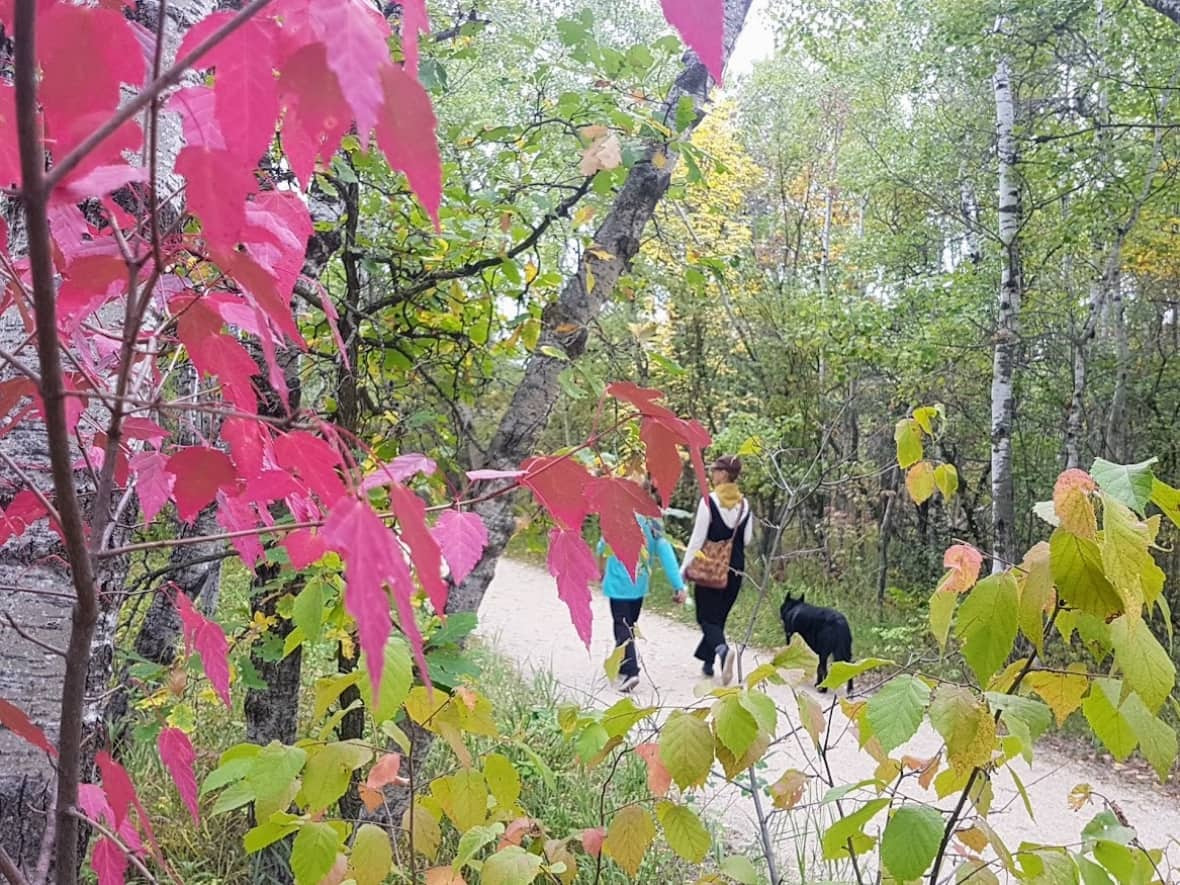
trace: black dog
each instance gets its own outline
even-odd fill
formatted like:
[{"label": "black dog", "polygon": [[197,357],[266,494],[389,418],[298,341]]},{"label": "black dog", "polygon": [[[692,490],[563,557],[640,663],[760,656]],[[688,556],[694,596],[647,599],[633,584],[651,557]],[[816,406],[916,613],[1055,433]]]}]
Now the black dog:
[{"label": "black dog", "polygon": [[[789,593],[779,607],[788,645],[794,633],[799,633],[807,644],[818,656],[817,687],[828,675],[828,657],[836,661],[852,661],[852,639],[849,625],[845,617],[834,609],[815,606],[805,603],[803,594],[796,600]],[[848,692],[852,691],[854,682],[850,679],[847,684]],[[821,688],[820,692],[826,692],[826,688]]]}]

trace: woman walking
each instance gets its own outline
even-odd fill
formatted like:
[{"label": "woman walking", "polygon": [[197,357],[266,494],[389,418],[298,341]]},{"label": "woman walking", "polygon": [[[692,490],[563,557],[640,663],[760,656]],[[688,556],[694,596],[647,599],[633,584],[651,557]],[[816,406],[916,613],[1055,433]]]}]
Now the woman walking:
[{"label": "woman walking", "polygon": [[[650,582],[651,560],[657,558],[674,590],[674,602],[683,603],[685,599],[685,585],[677,565],[673,548],[665,536],[659,520],[637,515],[644,539],[634,581],[620,560],[611,554],[604,540],[598,543],[599,565],[603,573],[602,589],[610,604],[616,647],[624,647],[624,654],[616,687],[621,692],[630,692],[638,685],[640,669],[635,644],[635,629]],[[654,490],[648,482],[644,487],[654,495]],[[604,570],[602,561],[607,556]]]},{"label": "woman walking", "polygon": [[708,677],[714,676],[714,660],[720,662],[723,684],[731,683],[735,657],[725,639],[726,622],[743,582],[746,546],[752,541],[753,525],[749,505],[736,484],[742,468],[740,457],[726,455],[716,459],[711,466],[712,493],[702,499],[697,511],[692,534],[681,565],[681,573],[693,582],[697,619],[703,635],[694,656],[703,662],[702,671]]}]

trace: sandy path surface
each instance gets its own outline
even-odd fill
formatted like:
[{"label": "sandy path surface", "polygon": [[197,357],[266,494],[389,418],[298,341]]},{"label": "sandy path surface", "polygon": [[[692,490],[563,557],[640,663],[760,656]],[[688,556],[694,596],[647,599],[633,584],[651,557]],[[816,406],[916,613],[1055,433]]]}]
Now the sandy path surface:
[{"label": "sandy path surface", "polygon": [[[1145,847],[1166,849],[1167,857],[1162,870],[1166,881],[1180,881],[1167,870],[1180,868],[1180,808],[1163,790],[1125,774],[1074,759],[1040,744],[1032,767],[1019,760],[1015,769],[1030,794],[1037,816],[1030,820],[1011,776],[1002,770],[993,779],[994,803],[988,820],[1012,851],[1023,841],[1077,846],[1082,826],[1100,809],[1093,805],[1074,813],[1066,799],[1075,785],[1085,783],[1104,796],[1116,800]],[[602,664],[613,648],[608,603],[595,592],[593,644],[589,654],[579,641],[550,575],[537,567],[502,559],[480,611],[478,634],[526,671],[550,671],[573,701],[605,708],[622,697],[608,685]],[[643,667],[642,685],[633,693],[636,703],[671,707],[701,704],[698,693],[714,684],[702,676],[692,652],[700,635],[694,629],[647,611],[641,616],[639,650]],[[790,881],[854,881],[851,868],[818,861],[818,834],[837,814],[832,804],[818,804],[828,786],[812,777],[803,809],[775,815],[772,821],[773,840],[783,876]],[[726,841],[735,849],[758,849],[756,816],[749,794],[720,776],[719,767],[697,801],[709,819],[725,831]],[[873,776],[875,763],[858,748],[855,736],[837,707],[832,716],[829,761],[836,786],[850,785]],[[788,767],[814,773],[817,755],[807,735],[799,730],[798,737],[774,745],[758,777],[772,784]],[[799,724],[798,708],[787,686],[768,686],[780,711],[779,734]],[[926,721],[912,741],[892,755],[934,756],[942,743]],[[750,649],[742,660],[745,672],[770,658],[768,653]],[[916,796],[930,802],[937,799],[908,778]],[[955,794],[936,804],[945,810],[954,806]],[[880,814],[867,829],[871,834],[885,823]],[[812,694],[827,709],[832,695]],[[949,857],[942,870],[949,874],[956,864]],[[858,801],[868,797],[864,792],[851,794]]]}]

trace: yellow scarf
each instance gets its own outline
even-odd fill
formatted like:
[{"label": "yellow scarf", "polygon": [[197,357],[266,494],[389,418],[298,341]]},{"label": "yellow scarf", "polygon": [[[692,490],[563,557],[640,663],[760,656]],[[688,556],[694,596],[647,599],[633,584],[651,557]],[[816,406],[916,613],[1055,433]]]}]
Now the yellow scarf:
[{"label": "yellow scarf", "polygon": [[713,489],[716,495],[720,504],[724,508],[731,508],[735,507],[743,500],[743,496],[736,483],[729,482],[719,484]]}]

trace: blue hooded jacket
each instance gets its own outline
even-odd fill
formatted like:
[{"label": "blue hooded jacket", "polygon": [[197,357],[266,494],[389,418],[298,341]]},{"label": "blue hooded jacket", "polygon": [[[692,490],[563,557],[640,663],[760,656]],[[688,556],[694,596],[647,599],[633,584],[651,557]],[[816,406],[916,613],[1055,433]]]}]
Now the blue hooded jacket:
[{"label": "blue hooded jacket", "polygon": [[[658,559],[675,592],[684,592],[685,586],[674,551],[657,520],[637,515],[636,518],[643,532],[645,543],[641,549],[634,582],[621,561],[611,553],[606,563],[602,584],[604,595],[609,598],[631,600],[645,597],[650,587],[651,561],[653,555]],[[600,540],[598,546],[599,555],[606,553],[608,548],[604,540]]]}]

